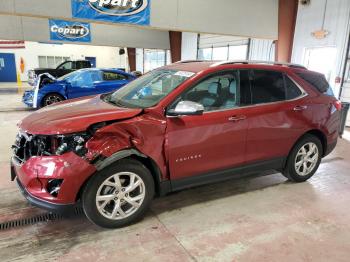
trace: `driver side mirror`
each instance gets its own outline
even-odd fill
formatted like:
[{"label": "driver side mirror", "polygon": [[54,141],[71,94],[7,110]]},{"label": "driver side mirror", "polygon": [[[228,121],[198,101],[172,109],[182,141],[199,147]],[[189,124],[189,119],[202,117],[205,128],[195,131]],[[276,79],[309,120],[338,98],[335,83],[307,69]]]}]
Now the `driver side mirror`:
[{"label": "driver side mirror", "polygon": [[170,116],[176,116],[195,115],[202,115],[204,111],[204,106],[201,104],[195,102],[189,101],[181,101],[176,105],[175,109],[171,109],[167,111],[167,115]]}]

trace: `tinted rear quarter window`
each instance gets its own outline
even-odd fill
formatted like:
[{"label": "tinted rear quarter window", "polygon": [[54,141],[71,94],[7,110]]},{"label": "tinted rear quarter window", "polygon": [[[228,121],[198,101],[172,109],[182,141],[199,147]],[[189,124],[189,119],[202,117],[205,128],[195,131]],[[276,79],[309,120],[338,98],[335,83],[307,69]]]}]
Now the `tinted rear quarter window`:
[{"label": "tinted rear quarter window", "polygon": [[329,95],[334,96],[333,92],[328,82],[324,76],[320,74],[310,73],[299,72],[296,74],[312,86],[321,93]]}]

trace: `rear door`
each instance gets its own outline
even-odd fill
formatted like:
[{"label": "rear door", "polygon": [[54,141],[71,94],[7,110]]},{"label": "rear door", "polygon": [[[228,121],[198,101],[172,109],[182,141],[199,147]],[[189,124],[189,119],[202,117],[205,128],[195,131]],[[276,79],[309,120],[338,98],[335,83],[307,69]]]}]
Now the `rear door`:
[{"label": "rear door", "polygon": [[240,77],[241,85],[248,86],[251,91],[251,100],[249,105],[245,108],[245,114],[248,121],[247,138],[246,159],[247,163],[283,158],[287,156],[292,146],[304,131],[307,125],[305,124],[308,118],[307,114],[308,109],[302,97],[306,94],[292,79],[282,72],[265,70],[240,70]]}]

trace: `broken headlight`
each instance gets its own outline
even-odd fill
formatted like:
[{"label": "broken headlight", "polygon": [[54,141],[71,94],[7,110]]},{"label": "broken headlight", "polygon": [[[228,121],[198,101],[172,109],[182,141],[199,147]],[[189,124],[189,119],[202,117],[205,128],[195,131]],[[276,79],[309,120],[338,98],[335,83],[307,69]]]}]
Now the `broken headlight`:
[{"label": "broken headlight", "polygon": [[55,152],[55,155],[61,155],[68,152],[73,152],[80,156],[84,156],[87,152],[87,149],[85,148],[85,144],[90,137],[90,136],[84,133],[85,134],[65,135],[60,135],[55,138],[56,140],[54,144],[53,152]]}]

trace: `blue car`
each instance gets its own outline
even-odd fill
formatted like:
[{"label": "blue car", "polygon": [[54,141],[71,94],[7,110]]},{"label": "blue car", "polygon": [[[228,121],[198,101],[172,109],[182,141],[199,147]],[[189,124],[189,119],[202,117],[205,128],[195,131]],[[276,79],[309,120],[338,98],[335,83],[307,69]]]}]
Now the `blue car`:
[{"label": "blue car", "polygon": [[82,69],[71,73],[60,78],[56,79],[49,75],[44,75],[38,78],[36,85],[33,89],[24,93],[23,97],[23,101],[28,107],[38,108],[53,104],[64,100],[99,94],[112,92],[122,87],[136,78],[135,76],[120,70],[112,69],[100,69],[92,68],[90,69]]}]

